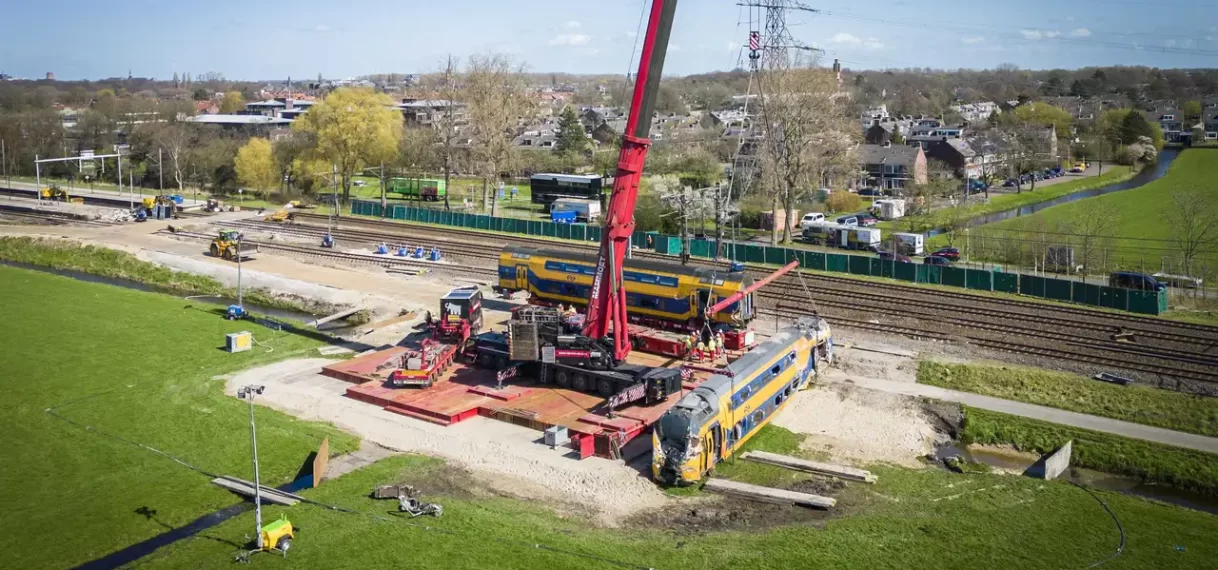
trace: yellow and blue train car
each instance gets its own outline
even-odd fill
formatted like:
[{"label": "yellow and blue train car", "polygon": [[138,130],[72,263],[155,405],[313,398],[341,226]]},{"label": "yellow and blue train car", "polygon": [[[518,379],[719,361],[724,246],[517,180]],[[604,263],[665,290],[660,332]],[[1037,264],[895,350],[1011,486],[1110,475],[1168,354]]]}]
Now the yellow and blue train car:
[{"label": "yellow and blue train car", "polygon": [[822,366],[832,361],[832,335],[828,323],[818,317],[803,317],[794,324],[768,339],[684,396],[654,424],[652,475],[658,481],[667,485],[687,485],[698,481],[718,463],[730,457],[780,411],[797,391],[803,388]]},{"label": "yellow and blue train car", "polygon": [[[706,308],[752,284],[754,280],[742,271],[688,266],[641,260],[626,260],[623,269],[629,315],[633,321],[664,327],[697,327]],[[590,297],[598,260],[595,256],[572,252],[548,250],[518,246],[507,246],[500,253],[498,272],[500,288],[509,291],[528,291],[535,299],[552,304],[571,304],[586,306]],[[735,328],[742,327],[754,318],[753,296],[751,294],[713,315],[712,323]]]}]

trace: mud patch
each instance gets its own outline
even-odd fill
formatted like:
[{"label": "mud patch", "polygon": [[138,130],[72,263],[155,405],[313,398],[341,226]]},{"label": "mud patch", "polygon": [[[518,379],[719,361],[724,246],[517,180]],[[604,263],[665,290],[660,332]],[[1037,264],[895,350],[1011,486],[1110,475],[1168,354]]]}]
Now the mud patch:
[{"label": "mud patch", "polygon": [[777,527],[797,525],[819,526],[826,521],[843,516],[844,510],[840,495],[848,491],[846,481],[818,477],[798,481],[784,487],[790,490],[839,498],[839,503],[834,509],[823,510],[746,500],[742,498],[706,493],[693,498],[683,499],[672,506],[635,515],[626,521],[626,525],[632,527],[665,529],[678,535],[694,535],[717,532],[736,531],[744,532],[764,530]]},{"label": "mud patch", "polygon": [[419,497],[425,500],[448,498],[466,500],[491,497],[497,494],[477,481],[476,477],[467,470],[449,465],[437,465],[420,468],[416,467],[407,468],[392,481],[387,481],[381,484],[410,485],[416,489]]}]

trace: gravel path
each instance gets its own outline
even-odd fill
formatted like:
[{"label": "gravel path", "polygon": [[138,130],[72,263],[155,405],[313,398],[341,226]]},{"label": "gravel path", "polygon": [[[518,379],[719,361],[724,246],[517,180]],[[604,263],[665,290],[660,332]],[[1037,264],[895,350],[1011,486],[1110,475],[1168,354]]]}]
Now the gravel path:
[{"label": "gravel path", "polygon": [[319,374],[320,367],[334,361],[323,359],[294,359],[246,371],[228,380],[226,390],[231,394],[241,385],[253,383],[265,385],[267,390],[256,402],[304,419],[329,422],[366,440],[394,451],[421,453],[441,457],[476,474],[480,480],[498,491],[527,499],[559,504],[560,509],[590,515],[603,524],[614,524],[632,514],[667,505],[667,497],[642,474],[618,461],[596,458],[580,460],[571,458],[565,450],[552,450],[539,443],[541,432],[498,421],[477,417],[446,427],[415,420],[342,396],[349,384]]}]

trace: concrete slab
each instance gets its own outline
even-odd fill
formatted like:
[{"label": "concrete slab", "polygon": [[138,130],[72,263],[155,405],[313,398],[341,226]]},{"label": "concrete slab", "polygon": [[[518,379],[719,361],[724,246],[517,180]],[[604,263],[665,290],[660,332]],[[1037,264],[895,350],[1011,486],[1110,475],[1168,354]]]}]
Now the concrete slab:
[{"label": "concrete slab", "polygon": [[811,494],[753,485],[722,479],[708,479],[704,485],[704,489],[713,492],[737,496],[759,501],[785,505],[792,505],[824,509],[832,508],[836,503],[836,499]]}]

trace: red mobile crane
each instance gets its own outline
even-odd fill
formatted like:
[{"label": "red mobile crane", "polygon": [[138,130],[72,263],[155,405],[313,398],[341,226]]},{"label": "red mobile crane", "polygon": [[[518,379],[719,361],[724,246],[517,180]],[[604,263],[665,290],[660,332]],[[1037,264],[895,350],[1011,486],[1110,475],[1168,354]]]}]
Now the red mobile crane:
[{"label": "red mobile crane", "polygon": [[583,334],[594,339],[604,339],[612,328],[614,359],[622,363],[630,352],[625,288],[622,269],[630,238],[634,229],[634,213],[642,171],[651,142],[648,138],[655,100],[658,94],[663,65],[669,41],[677,0],[653,0],[626,128],[623,137],[614,184],[605,218],[605,226]]}]

